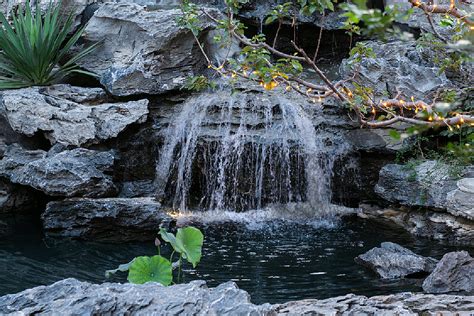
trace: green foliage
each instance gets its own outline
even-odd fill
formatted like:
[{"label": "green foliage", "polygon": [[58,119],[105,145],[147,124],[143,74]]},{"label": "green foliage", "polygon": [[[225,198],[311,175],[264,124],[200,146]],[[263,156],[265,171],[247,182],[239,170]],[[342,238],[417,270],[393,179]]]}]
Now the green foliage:
[{"label": "green foliage", "polygon": [[374,58],[377,56],[376,55],[371,47],[368,47],[365,43],[361,42],[357,42],[355,46],[351,49],[350,53],[350,57],[352,57],[351,62],[352,63],[360,63],[363,59],[368,58]]},{"label": "green foliage", "polygon": [[337,2],[336,1],[328,0],[298,0],[298,4],[300,5],[301,9],[301,13],[305,15],[311,15],[315,12],[317,11],[322,14],[326,9],[329,10],[334,11],[334,6],[333,2]]},{"label": "green foliage", "polygon": [[200,92],[201,91],[208,89],[215,89],[216,85],[215,82],[211,81],[206,77],[202,75],[199,76],[189,77],[186,82],[183,88],[187,90]]},{"label": "green foliage", "polygon": [[400,12],[396,6],[386,8],[383,12],[378,9],[368,9],[365,0],[354,0],[351,2],[343,3],[338,6],[345,12],[341,16],[346,18],[342,28],[347,30],[348,32],[360,35],[384,37],[387,33],[391,33],[394,21],[399,20],[407,20],[413,11],[411,9],[405,12]]},{"label": "green foliage", "polygon": [[192,3],[188,0],[184,0],[181,6],[182,15],[181,15],[176,19],[178,26],[184,27],[190,30],[193,34],[197,36],[202,30],[200,19],[198,11],[198,8],[196,4]]},{"label": "green foliage", "polygon": [[280,21],[284,18],[288,17],[292,6],[292,2],[285,2],[287,3],[277,5],[274,9],[269,12],[267,17],[265,20],[265,24],[270,24],[276,21]]},{"label": "green foliage", "polygon": [[128,281],[135,284],[143,284],[147,282],[156,282],[160,283],[165,286],[171,285],[172,279],[172,265],[169,260],[159,255],[151,257],[143,256],[135,258],[129,268]]},{"label": "green foliage", "polygon": [[72,73],[81,73],[94,76],[94,74],[80,70],[76,64],[77,61],[93,51],[97,45],[90,46],[68,60],[64,64],[60,64],[71,48],[78,40],[83,33],[83,29],[79,30],[68,39],[68,34],[73,30],[74,16],[71,12],[64,22],[60,17],[60,5],[55,6],[51,2],[45,13],[42,15],[38,0],[34,15],[28,1],[24,7],[13,13],[11,25],[0,11],[0,89],[20,88],[35,85],[49,85],[60,81]]},{"label": "green foliage", "polygon": [[158,282],[166,286],[173,282],[173,257],[175,253],[179,253],[179,260],[175,263],[178,268],[177,279],[178,283],[182,277],[182,270],[181,268],[183,259],[190,263],[195,269],[201,259],[204,237],[202,233],[198,228],[191,227],[179,228],[176,235],[170,233],[161,228],[159,234],[164,241],[170,244],[173,250],[168,260],[162,256],[160,249],[161,243],[157,240],[156,244],[158,248],[158,255],[152,256],[142,256],[134,258],[130,263],[120,265],[117,269],[105,271],[105,275],[107,278],[119,271],[124,272],[128,271],[128,280],[130,283],[141,284],[148,282]]},{"label": "green foliage", "polygon": [[165,241],[170,243],[174,250],[195,267],[199,262],[201,258],[201,251],[203,243],[203,235],[199,229],[192,227],[187,227],[185,228],[179,228],[176,237],[172,234],[167,232],[163,229],[160,230],[160,235]]}]

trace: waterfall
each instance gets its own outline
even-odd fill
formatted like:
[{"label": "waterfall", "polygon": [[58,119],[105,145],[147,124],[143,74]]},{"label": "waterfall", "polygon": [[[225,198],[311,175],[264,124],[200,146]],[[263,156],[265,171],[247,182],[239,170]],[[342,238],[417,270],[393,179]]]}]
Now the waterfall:
[{"label": "waterfall", "polygon": [[336,156],[333,151],[328,151],[324,142],[324,137],[318,133],[312,119],[313,112],[304,108],[305,102],[281,95],[257,93],[231,93],[226,90],[192,97],[183,103],[171,119],[168,126],[162,130],[163,145],[156,165],[156,183],[158,190],[158,196],[172,207],[181,211],[193,209],[225,211],[238,211],[260,209],[269,204],[287,205],[297,203],[304,203],[310,206],[313,211],[322,214],[329,211],[331,198],[330,180],[332,175],[332,167]]}]

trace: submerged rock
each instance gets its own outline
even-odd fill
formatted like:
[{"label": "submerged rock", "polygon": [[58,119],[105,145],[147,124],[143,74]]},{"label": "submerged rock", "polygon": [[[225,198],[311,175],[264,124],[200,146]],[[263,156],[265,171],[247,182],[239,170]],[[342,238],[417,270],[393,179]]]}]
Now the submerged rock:
[{"label": "submerged rock", "polygon": [[418,255],[407,249],[397,244],[390,242],[383,242],[380,248],[374,248],[363,254],[355,258],[355,262],[373,270],[383,279],[391,279],[407,277],[423,274],[428,274],[436,267],[437,260],[429,257],[425,257]]},{"label": "submerged rock", "polygon": [[451,82],[447,79],[445,74],[439,72],[440,68],[433,64],[429,49],[421,50],[416,48],[417,42],[394,41],[385,43],[377,41],[366,42],[367,47],[371,48],[376,56],[373,58],[364,58],[362,62],[354,62],[357,55],[343,61],[340,68],[341,75],[344,77],[350,77],[357,66],[358,72],[357,81],[364,86],[370,87],[374,89],[374,94],[379,97],[384,96],[388,93],[389,97],[395,97],[397,94],[397,87],[407,100],[413,95],[416,99],[429,100],[431,94],[441,87],[451,86]]},{"label": "submerged rock", "polygon": [[425,280],[423,284],[423,291],[430,293],[440,293],[461,292],[474,293],[474,258],[471,257],[467,251],[460,251],[458,252],[452,252],[445,254],[439,262],[434,270]]},{"label": "submerged rock", "polygon": [[51,196],[58,196],[71,197],[75,196],[96,197],[109,196],[115,193],[116,189],[111,176],[107,173],[111,173],[114,162],[114,155],[110,152],[102,152],[79,148],[58,153],[48,153],[41,150],[27,151],[18,146],[13,145],[9,147],[4,157],[0,162],[0,176],[4,176],[14,183],[32,187]]},{"label": "submerged rock", "polygon": [[84,88],[67,85],[56,85],[48,87],[36,87],[13,90],[7,90],[1,93],[0,115],[4,115],[13,129],[17,132],[31,137],[40,131],[52,144],[59,143],[65,145],[79,146],[83,144],[95,143],[115,137],[129,125],[135,123],[142,123],[146,120],[148,112],[148,100],[144,100],[116,103],[107,103],[107,97],[104,90],[99,88]]},{"label": "submerged rock", "polygon": [[[97,73],[100,77],[100,81],[112,95],[123,96],[141,94],[157,94],[181,88],[187,79],[199,73],[207,64],[194,39],[192,32],[184,27],[178,26],[176,20],[181,14],[180,9],[160,10],[148,11],[145,7],[132,3],[114,3],[110,2],[101,5],[87,24],[84,34],[85,40],[91,42],[101,42],[100,47],[78,63],[87,70]],[[204,29],[210,25],[206,18],[200,17]]]},{"label": "submerged rock", "polygon": [[55,237],[60,236],[91,240],[116,241],[153,240],[159,230],[160,224],[172,220],[163,210],[162,205],[151,198],[135,198],[131,199],[123,198],[113,198],[97,199],[77,198],[61,201],[57,201],[48,203],[46,210],[42,215],[43,225],[46,235]]},{"label": "submerged rock", "polygon": [[436,295],[425,294],[403,293],[393,295],[368,297],[351,294],[322,300],[311,299],[272,305],[268,304],[258,305],[251,303],[249,294],[231,281],[209,289],[203,280],[165,287],[157,283],[149,283],[142,285],[110,283],[92,284],[72,279],[66,279],[47,286],[41,286],[18,293],[0,297],[0,314],[10,315],[25,314],[48,315],[48,314],[75,315],[117,314],[123,315],[270,315],[389,315],[462,314],[472,312],[474,305],[474,296]]}]

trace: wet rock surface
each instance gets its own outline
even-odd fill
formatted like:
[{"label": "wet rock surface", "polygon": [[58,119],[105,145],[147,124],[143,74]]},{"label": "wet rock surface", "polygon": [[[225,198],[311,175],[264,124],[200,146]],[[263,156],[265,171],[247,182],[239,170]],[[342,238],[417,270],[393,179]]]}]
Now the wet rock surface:
[{"label": "wet rock surface", "polygon": [[28,136],[32,136],[40,132],[53,144],[58,143],[65,145],[79,146],[83,144],[96,143],[115,137],[129,125],[135,123],[142,123],[146,120],[148,112],[148,101],[144,100],[115,103],[107,103],[107,97],[104,90],[99,88],[84,88],[67,85],[55,85],[48,87],[36,87],[14,90],[8,90],[1,93],[0,112],[15,131]]},{"label": "wet rock surface", "polygon": [[379,207],[370,207],[362,206],[363,211],[358,215],[364,218],[369,218],[395,224],[396,225],[402,227],[415,236],[425,237],[436,240],[458,245],[463,245],[470,246],[474,244],[474,222],[463,218],[456,217],[448,213],[443,212],[419,209],[409,209],[404,207],[398,208],[394,207],[382,209]]},{"label": "wet rock surface", "polygon": [[434,270],[425,280],[423,284],[423,290],[428,293],[450,293],[455,292],[474,293],[474,258],[471,257],[467,251],[460,251],[458,252],[452,252],[445,254],[439,262]]},{"label": "wet rock surface", "polygon": [[376,247],[361,255],[355,258],[355,262],[375,271],[382,279],[393,279],[406,277],[426,275],[432,271],[436,267],[437,260],[432,258],[420,256],[405,248],[397,244],[389,242],[383,242],[380,247]]},{"label": "wet rock surface", "polygon": [[[180,9],[158,10],[148,10],[144,7],[133,3],[114,3],[110,2],[101,5],[88,22],[84,35],[87,42],[99,42],[103,43],[90,56],[78,62],[82,67],[99,75],[101,84],[113,95],[122,96],[141,94],[157,94],[181,88],[187,78],[195,75],[207,66],[191,32],[187,29],[177,25],[176,19],[181,13]],[[203,17],[203,28],[206,29],[209,25]]]},{"label": "wet rock surface", "polygon": [[49,202],[42,216],[43,224],[46,235],[54,237],[67,237],[97,241],[144,241],[153,240],[161,224],[170,221],[170,217],[165,213],[160,203],[151,198],[136,198],[132,199],[122,198],[87,199],[88,198],[77,198],[60,201]]},{"label": "wet rock surface", "polygon": [[268,304],[258,305],[252,304],[248,293],[239,289],[233,281],[209,289],[204,281],[194,281],[190,283],[164,287],[156,283],[148,283],[144,285],[105,283],[100,285],[83,282],[73,279],[66,279],[48,286],[41,286],[18,293],[0,297],[0,313],[7,315],[26,314],[46,315],[54,313],[66,315],[126,314],[149,315],[174,315],[178,314],[189,315],[342,315],[384,315],[457,314],[470,313],[474,308],[474,296],[437,295],[409,293],[402,293],[394,295],[368,297],[351,294],[322,300],[305,300],[273,305]]},{"label": "wet rock surface", "polygon": [[79,148],[71,150],[67,150],[57,153],[53,152],[49,153],[41,150],[25,150],[15,144],[8,148],[4,158],[0,162],[0,175],[8,179],[13,183],[29,186],[43,192],[48,195],[53,196],[71,197],[76,196],[99,197],[112,195],[117,191],[110,175],[114,161],[114,155],[110,152],[102,152]]}]

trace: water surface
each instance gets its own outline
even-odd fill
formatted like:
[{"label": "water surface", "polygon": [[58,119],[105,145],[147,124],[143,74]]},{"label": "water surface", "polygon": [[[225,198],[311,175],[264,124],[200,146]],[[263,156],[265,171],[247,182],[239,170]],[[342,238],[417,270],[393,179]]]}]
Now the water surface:
[{"label": "water surface", "polygon": [[[402,230],[357,219],[348,219],[336,225],[330,224],[317,225],[291,224],[276,221],[255,227],[239,223],[222,227],[208,227],[205,232],[205,242],[202,261],[196,270],[186,269],[186,281],[194,279],[205,279],[211,287],[231,279],[250,293],[254,303],[277,303],[295,299],[324,298],[351,293],[366,295],[388,294],[404,291],[420,291],[421,281],[412,279],[389,281],[380,280],[374,273],[354,263],[353,258],[386,240],[396,242],[420,254],[440,258],[444,253],[457,249],[422,238],[415,239]],[[100,283],[105,281],[104,272],[139,255],[155,255],[154,243],[107,244],[75,241],[45,239],[36,225],[31,225],[7,240],[0,240],[0,295],[17,292],[35,286],[52,283],[65,278],[73,277],[80,280]],[[126,282],[126,274],[113,277],[110,281]]]}]

